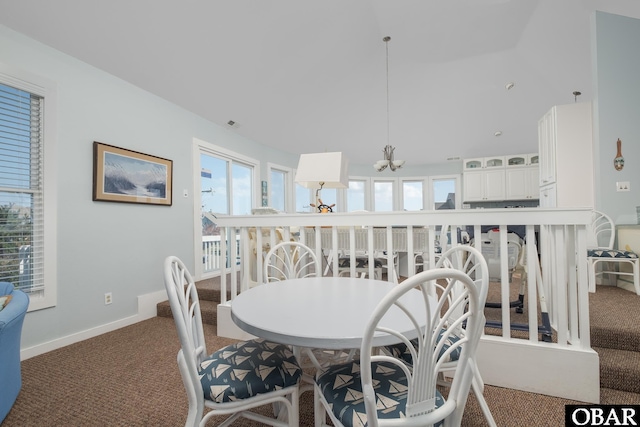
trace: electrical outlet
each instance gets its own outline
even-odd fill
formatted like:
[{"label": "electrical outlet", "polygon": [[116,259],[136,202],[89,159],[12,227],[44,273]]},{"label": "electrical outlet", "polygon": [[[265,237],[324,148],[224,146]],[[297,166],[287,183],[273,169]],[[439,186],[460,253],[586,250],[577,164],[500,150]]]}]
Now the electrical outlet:
[{"label": "electrical outlet", "polygon": [[616,182],[616,189],[618,192],[625,191],[630,191],[630,182],[626,181],[624,182]]},{"label": "electrical outlet", "polygon": [[110,292],[106,293],[105,292],[104,297],[105,305],[108,305],[112,303],[112,293]]}]

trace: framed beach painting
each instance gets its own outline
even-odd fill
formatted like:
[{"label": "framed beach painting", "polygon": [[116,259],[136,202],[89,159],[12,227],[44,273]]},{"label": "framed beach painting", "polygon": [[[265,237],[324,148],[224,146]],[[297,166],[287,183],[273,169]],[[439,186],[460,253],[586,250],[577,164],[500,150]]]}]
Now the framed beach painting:
[{"label": "framed beach painting", "polygon": [[96,141],[94,145],[93,182],[93,201],[103,201],[163,205],[172,206],[172,161],[162,158],[101,143]]}]

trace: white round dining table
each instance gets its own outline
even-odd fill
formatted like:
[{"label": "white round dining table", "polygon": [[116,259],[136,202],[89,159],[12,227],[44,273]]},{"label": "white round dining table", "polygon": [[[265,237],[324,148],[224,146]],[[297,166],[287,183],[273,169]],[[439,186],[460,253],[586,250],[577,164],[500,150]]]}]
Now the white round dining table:
[{"label": "white round dining table", "polygon": [[[275,342],[296,346],[329,349],[354,349],[360,347],[366,325],[376,307],[396,284],[385,281],[363,278],[339,277],[313,277],[261,284],[243,292],[233,299],[231,306],[231,316],[236,325],[250,334]],[[416,334],[415,327],[398,307],[392,307],[382,320],[381,325],[402,332],[409,338],[414,338]],[[401,297],[402,304],[419,319],[426,319],[425,307],[420,291],[413,289]],[[390,345],[399,342],[398,338],[382,333],[375,333],[374,346]]]}]

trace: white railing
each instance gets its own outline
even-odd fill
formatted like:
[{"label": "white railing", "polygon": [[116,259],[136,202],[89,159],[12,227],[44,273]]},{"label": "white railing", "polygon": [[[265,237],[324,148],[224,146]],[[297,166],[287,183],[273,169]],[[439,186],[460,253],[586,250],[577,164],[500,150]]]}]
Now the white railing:
[{"label": "white railing", "polygon": [[[203,264],[203,272],[209,273],[221,270],[221,265],[220,236],[218,235],[213,235],[211,236],[202,236]],[[240,237],[238,234],[236,241],[236,259],[238,263],[240,260]]]},{"label": "white railing", "polygon": [[[416,272],[416,253],[426,260],[425,269],[437,258],[439,246],[444,248],[469,241],[479,249],[483,250],[483,233],[489,227],[497,230],[497,246],[490,251],[485,247],[483,253],[497,274],[493,286],[500,286],[500,305],[498,319],[487,323],[502,329],[500,336],[484,335],[477,359],[487,383],[592,402],[599,401],[598,355],[590,347],[588,292],[586,268],[586,231],[592,212],[586,209],[561,210],[526,208],[521,209],[497,209],[345,214],[291,214],[217,217],[221,230],[220,253],[222,257],[221,280],[222,302],[218,310],[218,336],[242,337],[231,321],[229,309],[235,296],[258,283],[262,283],[263,256],[270,247],[282,240],[298,240],[313,248],[320,259],[324,260],[323,269],[324,274],[339,275],[337,253],[348,253],[352,260],[349,274],[356,275],[354,258],[357,251],[364,251],[369,258],[369,275],[376,275],[373,255],[386,257],[387,281]],[[521,237],[522,247],[516,247],[518,262],[524,272],[525,288],[524,302],[529,321],[517,326],[511,319],[510,280],[514,262],[510,231],[515,229]],[[237,242],[239,237],[241,263],[226,263],[224,256],[229,241]],[[227,289],[231,296],[227,301]]]}]

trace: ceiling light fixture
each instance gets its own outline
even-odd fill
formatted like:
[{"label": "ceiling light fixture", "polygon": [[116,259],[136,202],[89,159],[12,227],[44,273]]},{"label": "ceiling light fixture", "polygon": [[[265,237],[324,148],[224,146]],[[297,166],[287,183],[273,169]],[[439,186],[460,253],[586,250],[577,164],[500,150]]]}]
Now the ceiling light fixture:
[{"label": "ceiling light fixture", "polygon": [[577,98],[581,95],[581,92],[579,91],[575,91],[573,92],[574,98],[574,102],[578,103],[577,102]]},{"label": "ceiling light fixture", "polygon": [[395,171],[397,169],[402,167],[405,162],[404,160],[394,160],[394,153],[395,147],[393,147],[389,144],[390,138],[389,134],[390,130],[389,109],[389,52],[388,43],[391,39],[388,35],[383,38],[386,49],[386,87],[387,109],[387,144],[383,150],[384,159],[376,162],[373,166],[379,173],[388,167],[389,167],[391,171]]}]

